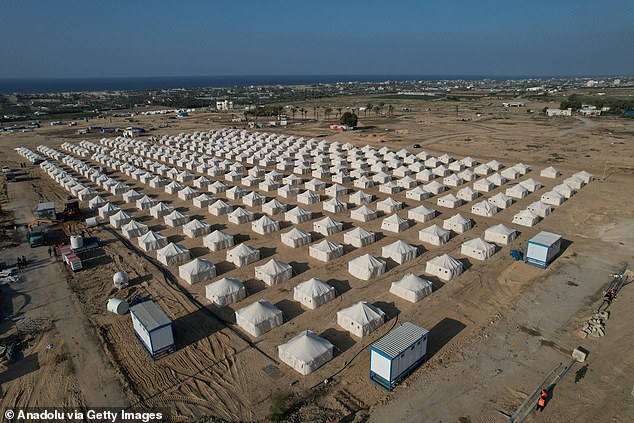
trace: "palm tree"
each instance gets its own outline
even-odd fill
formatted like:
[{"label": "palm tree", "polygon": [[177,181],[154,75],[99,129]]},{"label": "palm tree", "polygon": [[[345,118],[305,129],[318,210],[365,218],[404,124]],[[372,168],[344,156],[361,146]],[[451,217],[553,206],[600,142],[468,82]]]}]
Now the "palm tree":
[{"label": "palm tree", "polygon": [[317,106],[313,106],[313,119],[316,120],[317,120]]},{"label": "palm tree", "polygon": [[390,104],[389,106],[388,104],[388,116],[393,117],[394,106]]},{"label": "palm tree", "polygon": [[297,111],[297,107],[295,106],[294,105],[291,109],[292,117],[293,121],[295,119],[295,115]]},{"label": "palm tree", "polygon": [[337,112],[337,117],[338,119],[341,115],[341,113],[343,109],[342,107],[338,107],[337,110],[338,114]]},{"label": "palm tree", "polygon": [[372,111],[373,107],[373,104],[372,103],[368,103],[366,106],[365,114],[367,118],[367,115],[368,111]]},{"label": "palm tree", "polygon": [[327,120],[328,119],[329,119],[331,112],[332,114],[333,109],[331,107],[327,107],[324,112]]}]

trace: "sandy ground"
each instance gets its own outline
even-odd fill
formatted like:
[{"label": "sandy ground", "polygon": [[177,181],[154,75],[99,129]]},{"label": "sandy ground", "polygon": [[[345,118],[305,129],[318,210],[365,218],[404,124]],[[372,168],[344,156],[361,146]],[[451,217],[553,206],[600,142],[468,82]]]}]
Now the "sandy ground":
[{"label": "sandy ground", "polygon": [[[59,338],[70,344],[62,332],[72,333],[78,340],[74,350],[67,346],[70,357],[91,357],[91,366],[107,366],[104,378],[87,378],[75,369],[60,373],[56,364],[40,360],[38,369],[2,382],[3,406],[25,401],[17,386],[28,380],[36,386],[28,397],[42,396],[51,404],[100,404],[97,392],[106,394],[107,405],[166,406],[188,418],[214,416],[230,420],[261,420],[268,411],[270,393],[278,391],[288,395],[299,409],[291,418],[307,420],[376,418],[384,421],[503,421],[535,383],[579,343],[591,350],[589,373],[580,385],[567,386],[573,378],[569,376],[541,419],[545,421],[624,421],[634,410],[619,408],[630,391],[626,377],[627,361],[619,357],[631,346],[626,290],[615,305],[606,338],[581,341],[575,334],[609,276],[623,260],[631,260],[632,194],[633,147],[631,122],[618,119],[548,119],[517,111],[500,110],[487,104],[468,103],[470,122],[457,121],[451,103],[442,103],[428,113],[420,108],[395,119],[368,119],[369,130],[335,134],[313,122],[278,130],[283,133],[310,136],[327,135],[328,139],[400,149],[416,142],[432,153],[448,152],[458,157],[470,155],[483,161],[495,158],[510,166],[521,161],[537,169],[527,175],[546,183],[547,188],[519,201],[491,219],[470,215],[470,204],[454,210],[440,208],[430,201],[424,202],[441,212],[431,223],[418,224],[398,235],[382,233],[378,242],[360,249],[347,248],[345,256],[325,265],[309,257],[307,247],[292,250],[280,244],[278,236],[264,237],[251,232],[248,225],[232,225],[166,193],[145,186],[118,172],[112,175],[186,212],[233,234],[262,251],[264,261],[238,269],[225,261],[224,252],[212,253],[202,247],[202,241],[185,239],[179,231],[134,210],[139,220],[191,249],[193,254],[215,262],[220,275],[243,279],[250,296],[229,308],[215,309],[204,298],[204,283],[190,287],[180,280],[177,286],[167,280],[157,267],[136,251],[128,249],[107,230],[94,232],[106,241],[103,252],[87,262],[89,268],[56,283],[66,314],[76,316],[75,323],[57,319],[53,328],[40,331],[33,352],[42,355],[58,350]],[[459,254],[460,243],[482,234],[487,227],[497,223],[509,224],[513,215],[561,180],[538,178],[538,170],[552,164],[568,175],[583,168],[602,177],[608,158],[607,180],[591,183],[534,228],[522,228],[518,242],[501,250],[490,260],[478,263]],[[368,380],[368,345],[387,332],[398,321],[413,320],[431,329],[430,360],[393,393],[387,394]],[[133,337],[129,318],[106,314],[105,301],[114,294],[130,299],[138,294],[156,299],[174,321],[178,352],[153,363]],[[425,261],[446,252],[463,260],[469,267],[465,274],[445,285],[433,278],[438,290],[421,302],[413,305],[388,294],[389,284],[407,273],[423,274]],[[314,330],[335,344],[335,359],[312,374],[303,378],[277,359],[277,346],[305,328]],[[348,275],[347,261],[366,253],[380,256],[380,248],[398,238],[419,246],[420,257],[403,265],[389,264],[387,274],[368,283]],[[562,256],[546,271],[513,261],[507,252],[542,229],[560,233],[570,242]],[[255,340],[233,327],[233,310],[265,297],[284,311],[286,323]],[[380,330],[361,340],[351,337],[335,324],[335,312],[362,299],[379,305],[391,318]],[[62,202],[66,194],[44,174],[30,169],[35,179],[10,186],[17,220],[27,222],[37,196]],[[440,247],[423,246],[417,238],[420,229],[458,213],[474,218],[475,228]],[[327,280],[337,288],[339,298],[317,310],[306,311],[290,300],[293,285],[314,276]],[[3,165],[19,157],[8,150],[20,144],[34,149],[41,143],[55,147],[65,140],[80,141],[67,130],[45,128],[33,134],[0,134]],[[253,278],[253,268],[274,256],[293,265],[296,275],[292,280],[271,288]],[[160,134],[223,127],[210,116],[202,115],[161,130]],[[68,396],[34,381],[53,374],[85,395]],[[116,270],[127,270],[134,283],[118,294],[110,279]],[[21,292],[51,281],[34,274],[35,286],[29,287],[29,273],[13,297],[13,307],[18,309]],[[36,313],[55,315],[58,305],[45,298]],[[381,234],[380,219],[357,225]],[[346,212],[332,216],[349,227],[354,224]],[[392,196],[408,205],[405,210],[416,206],[401,193]],[[160,125],[160,118],[147,118],[143,126]],[[614,420],[610,414],[602,414],[600,406],[615,410]],[[210,312],[200,311],[191,297],[205,305]],[[326,215],[319,205],[302,207]],[[367,189],[381,201],[389,195]],[[30,309],[24,306],[25,318],[38,315]],[[489,197],[507,188],[508,184],[485,195]],[[312,222],[297,226],[311,232]],[[47,255],[42,248],[31,251],[40,256]],[[341,243],[342,233],[328,238]],[[450,405],[437,405],[447,398],[453,398]],[[332,378],[326,387],[320,382]],[[177,276],[176,267],[167,269]]]}]

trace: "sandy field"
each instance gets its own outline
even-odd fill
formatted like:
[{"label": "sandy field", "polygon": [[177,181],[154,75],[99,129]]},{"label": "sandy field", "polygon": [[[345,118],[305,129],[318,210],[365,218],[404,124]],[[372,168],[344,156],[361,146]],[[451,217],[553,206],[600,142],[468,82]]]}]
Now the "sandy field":
[{"label": "sandy field", "polygon": [[[18,255],[28,255],[35,262],[18,284],[2,285],[3,338],[20,335],[25,340],[20,361],[2,366],[2,407],[51,406],[83,407],[118,406],[140,409],[166,408],[176,421],[215,419],[230,421],[263,421],[269,413],[272,393],[286,396],[290,407],[285,421],[504,422],[554,364],[568,361],[572,349],[580,345],[590,351],[587,376],[576,385],[571,373],[557,387],[556,395],[543,414],[529,416],[529,421],[568,422],[620,422],[634,418],[631,391],[632,308],[627,305],[634,295],[627,286],[616,301],[603,338],[581,339],[577,332],[599,302],[602,290],[623,261],[632,264],[634,217],[634,170],[633,121],[616,118],[550,118],[494,106],[487,100],[425,102],[413,100],[396,103],[395,118],[361,117],[364,130],[337,133],[321,121],[259,130],[380,147],[475,158],[482,164],[495,158],[508,167],[522,161],[533,169],[519,181],[533,177],[546,186],[492,217],[474,216],[469,202],[453,210],[437,206],[434,197],[422,203],[440,212],[432,221],[413,225],[399,235],[380,230],[381,218],[365,223],[351,221],[349,212],[327,213],[318,205],[300,207],[313,211],[313,220],[296,226],[313,234],[313,242],[324,237],[313,232],[312,223],[322,215],[343,223],[345,231],[358,226],[377,234],[378,241],[360,249],[345,244],[345,255],[326,264],[309,257],[307,247],[292,249],[279,243],[279,233],[263,236],[250,231],[250,224],[234,225],[174,196],[109,169],[110,176],[234,236],[261,251],[262,261],[238,269],[226,261],[225,251],[211,252],[202,246],[202,240],[185,238],[179,228],[173,228],[83,180],[146,225],[190,249],[192,256],[205,258],[216,264],[218,276],[242,279],[249,295],[238,303],[222,308],[211,306],[204,295],[204,283],[190,286],[178,277],[178,267],[157,265],[155,253],[143,253],[133,241],[132,248],[107,225],[86,231],[104,240],[104,247],[85,261],[86,269],[70,275],[60,263],[49,258],[45,247],[29,249],[22,232],[19,244],[1,251],[0,261],[13,262]],[[369,380],[369,345],[403,321],[413,321],[430,329],[429,360],[389,394]],[[135,338],[129,317],[106,313],[105,302],[114,295],[129,300],[138,295],[156,300],[173,321],[177,352],[153,363]],[[30,222],[36,202],[47,199],[61,207],[68,194],[42,171],[30,164],[16,182],[8,182],[8,197],[1,203],[19,225]],[[306,377],[279,361],[276,347],[308,328],[335,345],[334,359]],[[512,216],[564,179],[579,170],[587,170],[598,178],[531,229],[511,224]],[[35,150],[40,143],[57,149],[65,141],[77,143],[84,138],[96,143],[104,134],[74,135],[75,128],[44,127],[30,134],[0,134],[0,165],[16,168],[21,158],[11,150],[19,145]],[[381,248],[399,239],[418,247],[418,258],[400,265],[388,260],[388,272],[376,279],[364,282],[348,274],[347,262],[366,253],[381,257]],[[521,247],[541,229],[562,234],[566,242],[562,254],[546,271],[514,260],[508,250]],[[366,338],[353,337],[336,324],[336,311],[363,300],[376,304],[387,314],[387,323]],[[256,339],[235,325],[233,311],[264,298],[283,310],[285,323]],[[485,229],[500,222],[519,230],[521,236],[483,263],[460,254],[461,242],[483,235]],[[169,120],[164,117],[142,116],[133,124],[145,127],[171,125],[152,132],[156,136],[224,128],[231,117],[196,113],[191,119]],[[475,227],[437,248],[418,241],[418,230],[459,213],[474,220]],[[338,298],[313,311],[292,301],[292,287],[312,277],[324,279],[336,288]],[[434,294],[412,305],[388,292],[389,285],[410,272],[434,281]],[[445,252],[463,261],[466,273],[447,283],[424,274],[425,262]],[[294,278],[272,288],[254,278],[254,268],[274,257],[293,266]],[[112,285],[113,273],[126,270],[132,284],[120,292]],[[564,174],[555,180],[539,177],[539,171],[552,164]],[[391,196],[405,205],[401,216],[421,203],[405,199],[404,191]],[[379,201],[390,196],[374,188],[364,189]],[[218,196],[262,216],[261,209]],[[512,181],[484,195],[486,199],[511,186]],[[110,124],[93,120],[91,124],[129,126],[123,119]],[[327,238],[343,244],[342,232]],[[281,233],[290,230],[293,224],[283,221]],[[278,199],[291,206],[296,199]],[[545,104],[528,104],[539,111]],[[13,224],[7,220],[5,229],[10,233]]]}]

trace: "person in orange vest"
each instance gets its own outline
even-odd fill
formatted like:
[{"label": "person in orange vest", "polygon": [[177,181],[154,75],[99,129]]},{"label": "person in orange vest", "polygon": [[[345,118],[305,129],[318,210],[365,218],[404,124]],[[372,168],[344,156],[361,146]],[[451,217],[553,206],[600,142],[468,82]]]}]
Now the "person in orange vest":
[{"label": "person in orange vest", "polygon": [[542,389],[538,400],[536,409],[540,411],[542,413],[544,409],[548,398],[548,393],[547,391]]}]

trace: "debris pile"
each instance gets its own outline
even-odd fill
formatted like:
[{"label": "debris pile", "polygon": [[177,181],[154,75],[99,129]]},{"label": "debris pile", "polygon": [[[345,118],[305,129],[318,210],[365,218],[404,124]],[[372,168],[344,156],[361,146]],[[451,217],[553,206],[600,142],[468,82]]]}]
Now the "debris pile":
[{"label": "debris pile", "polygon": [[582,337],[584,338],[588,336],[597,337],[601,337],[605,335],[605,322],[609,317],[609,313],[605,311],[601,311],[596,313],[595,313],[585,322],[581,331],[582,333]]}]

